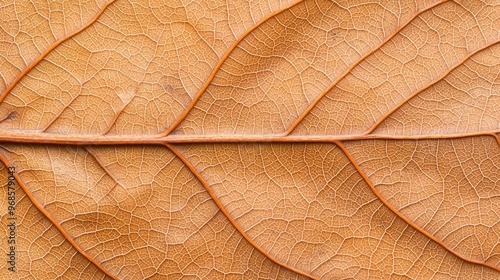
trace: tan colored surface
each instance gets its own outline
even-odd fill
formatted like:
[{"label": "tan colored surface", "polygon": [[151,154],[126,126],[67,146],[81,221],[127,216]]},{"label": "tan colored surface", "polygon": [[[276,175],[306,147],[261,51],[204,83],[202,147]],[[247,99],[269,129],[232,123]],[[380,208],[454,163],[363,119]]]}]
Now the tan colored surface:
[{"label": "tan colored surface", "polygon": [[[7,185],[7,166],[16,166],[18,237],[17,273],[10,273],[3,261],[0,273],[10,279],[166,279],[496,279],[500,278],[500,98],[498,85],[500,81],[500,3],[496,1],[260,1],[113,1],[89,3],[34,1],[0,1],[2,20],[0,31],[0,185]],[[0,253],[7,254],[7,188],[0,191],[1,237]]]},{"label": "tan colored surface", "polygon": [[[18,235],[16,247],[18,273],[10,275],[10,279],[55,279],[59,277],[66,279],[111,279],[97,267],[76,250],[72,245],[58,230],[33,204],[20,187],[16,184],[16,197],[17,203],[15,213]],[[0,212],[2,225],[0,233],[0,251],[2,257],[9,253],[8,237],[9,233],[6,226],[10,221],[7,206],[7,188],[2,187],[0,194],[2,198],[0,201]],[[0,266],[2,279],[8,279],[10,273],[7,269],[8,266],[6,262],[2,261]],[[7,169],[4,164],[0,164],[0,178],[1,182],[7,182]]]}]

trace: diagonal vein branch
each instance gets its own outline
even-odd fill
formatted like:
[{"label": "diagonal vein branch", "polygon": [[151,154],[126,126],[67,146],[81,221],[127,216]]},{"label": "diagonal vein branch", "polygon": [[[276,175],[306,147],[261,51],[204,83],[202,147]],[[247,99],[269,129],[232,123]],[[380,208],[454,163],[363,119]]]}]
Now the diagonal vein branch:
[{"label": "diagonal vein branch", "polygon": [[440,240],[421,228],[403,215],[395,208],[382,196],[371,182],[368,177],[350,154],[343,144],[339,141],[333,142],[342,150],[351,163],[362,177],[376,197],[388,208],[396,215],[417,231],[421,233],[441,246],[446,250],[454,255],[459,258],[467,262],[484,266],[495,270],[500,272],[500,267],[495,266],[481,261],[470,259],[462,255],[451,248],[444,243]]},{"label": "diagonal vein branch", "polygon": [[218,198],[212,190],[208,184],[201,175],[191,163],[176,149],[168,143],[164,145],[173,152],[189,169],[196,177],[204,187],[209,194],[220,210],[241,235],[257,250],[265,256],[277,264],[283,267],[299,274],[307,277],[312,279],[316,279],[316,278],[304,272],[290,266],[273,257],[253,241],[239,226],[236,222],[227,211]]},{"label": "diagonal vein branch", "polygon": [[93,151],[86,146],[83,146],[83,148],[96,162],[111,179],[116,183],[114,187],[108,190],[108,193],[112,192],[116,187],[116,185],[120,185],[122,188],[126,189],[126,188],[105,166],[103,163],[97,156]]},{"label": "diagonal vein branch", "polygon": [[208,87],[218,71],[227,59],[232,52],[239,44],[242,41],[253,31],[262,25],[270,19],[283,12],[291,8],[304,1],[305,0],[298,0],[290,5],[274,12],[270,14],[264,18],[259,22],[250,28],[235,41],[225,53],[214,68],[205,83],[202,87],[196,94],[193,98],[191,102],[186,108],[182,114],[166,131],[161,134],[162,136],[166,136],[170,134],[184,119],[194,107],[196,103]]},{"label": "diagonal vein branch", "polygon": [[499,146],[500,146],[500,136],[494,133],[492,135],[496,140]]},{"label": "diagonal vein branch", "polygon": [[413,98],[422,92],[430,88],[436,84],[441,81],[447,76],[454,70],[463,64],[473,56],[480,52],[485,50],[500,42],[500,40],[495,40],[476,50],[470,53],[461,60],[442,75],[438,78],[427,85],[416,91],[403,100],[403,101],[389,111],[384,115],[371,127],[363,134],[370,134],[385,120],[397,110],[407,103]]},{"label": "diagonal vein branch", "polygon": [[[105,274],[113,279],[118,280],[119,278],[106,269],[95,259],[91,256],[77,244],[73,238],[67,233],[59,222],[57,222],[33,196],[29,189],[16,172],[14,176],[19,185],[23,190],[26,194],[26,195],[35,207],[56,227],[63,236],[81,255],[87,259],[92,263]],[[12,166],[4,155],[0,152],[0,161],[6,166]]]},{"label": "diagonal vein branch", "polygon": [[27,75],[27,73],[33,69],[39,63],[53,50],[61,44],[71,38],[80,33],[87,28],[97,21],[102,14],[110,5],[117,0],[111,0],[106,3],[90,21],[77,30],[60,39],[55,42],[48,48],[35,60],[22,71],[0,96],[0,103],[4,102],[3,101],[13,88],[18,84],[21,79]]},{"label": "diagonal vein branch", "polygon": [[423,13],[449,0],[442,0],[431,5],[421,10],[416,12],[409,20],[404,23],[378,45],[374,48],[362,56],[342,73],[332,84],[319,95],[316,98],[296,120],[283,134],[285,136],[291,134],[293,131],[300,123],[328,92],[329,92],[342,80],[358,65],[378,50],[388,42],[416,18]]}]

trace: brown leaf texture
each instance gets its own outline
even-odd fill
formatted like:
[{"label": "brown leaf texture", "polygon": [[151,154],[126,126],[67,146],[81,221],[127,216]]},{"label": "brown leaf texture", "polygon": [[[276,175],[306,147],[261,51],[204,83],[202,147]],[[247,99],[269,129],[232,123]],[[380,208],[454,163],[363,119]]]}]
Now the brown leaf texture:
[{"label": "brown leaf texture", "polygon": [[1,254],[6,257],[10,250],[8,168],[15,166],[16,272],[9,271],[10,263],[2,261],[0,279],[421,279],[500,279],[500,3],[496,0],[450,1],[387,1],[271,0],[147,1],[125,0],[95,1],[14,1],[0,1],[0,76],[0,176]]}]

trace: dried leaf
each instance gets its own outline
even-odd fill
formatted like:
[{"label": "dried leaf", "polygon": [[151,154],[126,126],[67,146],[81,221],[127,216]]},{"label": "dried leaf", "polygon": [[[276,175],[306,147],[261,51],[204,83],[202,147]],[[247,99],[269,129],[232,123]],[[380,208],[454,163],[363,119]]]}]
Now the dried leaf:
[{"label": "dried leaf", "polygon": [[[179,279],[376,279],[399,278],[426,279],[496,279],[500,277],[500,94],[500,1],[330,1],[326,0],[284,1],[97,1],[84,3],[16,0],[0,4],[2,15],[0,54],[0,182],[6,186],[0,193],[2,227],[0,252],[5,256],[15,251],[15,265],[5,261],[0,267],[8,279]],[[8,209],[14,198],[8,182],[14,183],[16,207]]]}]

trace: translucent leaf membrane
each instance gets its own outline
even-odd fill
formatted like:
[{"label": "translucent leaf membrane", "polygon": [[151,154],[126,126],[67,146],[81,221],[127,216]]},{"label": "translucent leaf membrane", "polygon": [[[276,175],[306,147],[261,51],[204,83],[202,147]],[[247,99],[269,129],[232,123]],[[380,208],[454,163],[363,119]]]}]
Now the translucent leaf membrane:
[{"label": "translucent leaf membrane", "polygon": [[[300,279],[304,277],[273,262],[248,243],[221,212],[201,184],[183,163],[165,147],[146,146],[86,148],[30,145],[9,145],[2,152],[8,160],[14,162],[23,182],[30,190],[34,198],[63,229],[76,244],[111,274],[121,279],[167,278],[195,277],[199,278],[218,279],[225,277],[242,279]],[[33,246],[44,247],[44,242]],[[40,261],[48,262],[50,258],[44,258]],[[38,225],[34,230],[43,231]]]},{"label": "translucent leaf membrane", "polygon": [[[0,232],[0,236],[2,260],[0,267],[2,279],[54,279],[58,278],[67,279],[112,279],[77,251],[65,238],[49,219],[34,206],[21,187],[15,181],[15,209],[10,213],[8,209],[9,203],[7,199],[9,190],[7,186],[9,173],[4,164],[0,163],[0,181],[5,187],[0,188],[0,214],[2,225]],[[3,257],[10,253],[10,246],[15,246],[15,274],[7,269],[12,266],[6,261],[11,257]],[[11,235],[10,228],[6,226],[12,222],[16,223],[15,234]]]}]

